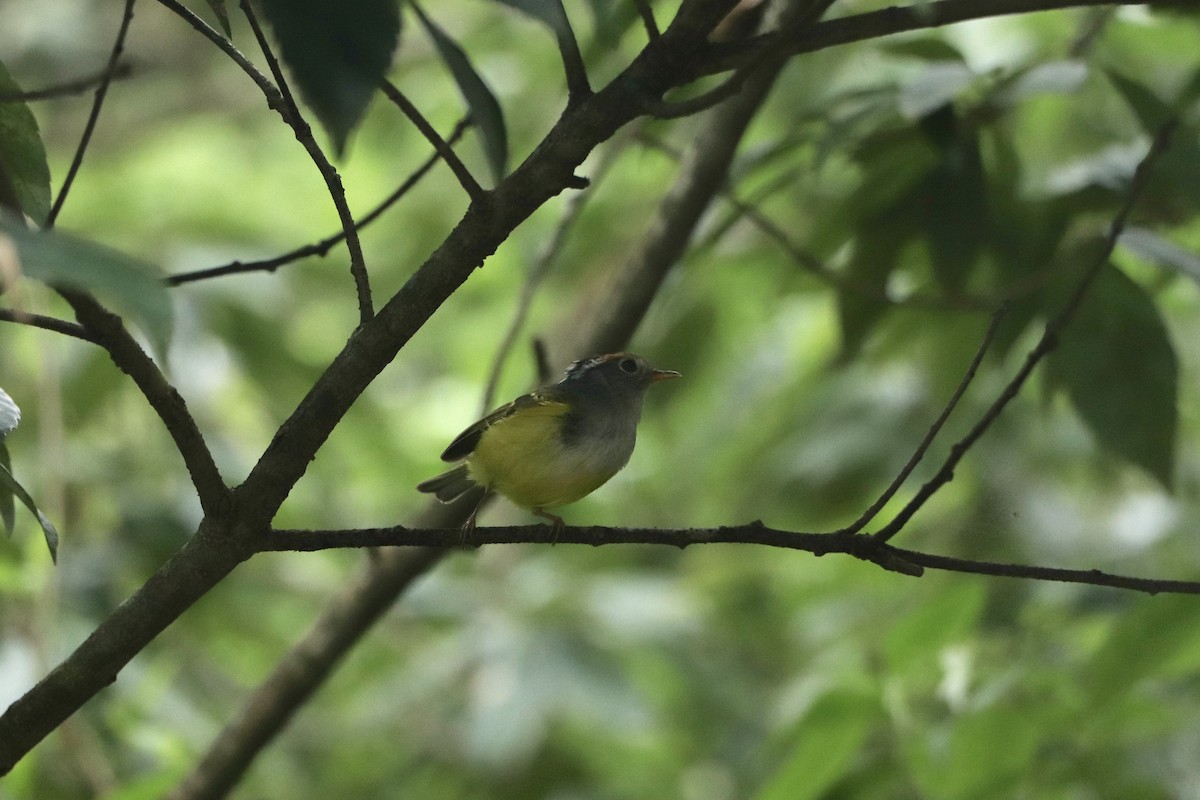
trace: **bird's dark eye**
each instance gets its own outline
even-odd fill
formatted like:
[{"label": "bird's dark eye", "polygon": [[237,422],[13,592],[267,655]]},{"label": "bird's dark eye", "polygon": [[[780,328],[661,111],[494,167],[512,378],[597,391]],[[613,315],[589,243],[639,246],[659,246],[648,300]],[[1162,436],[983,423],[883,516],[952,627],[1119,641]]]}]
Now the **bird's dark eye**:
[{"label": "bird's dark eye", "polygon": [[621,370],[626,373],[631,375],[638,372],[639,366],[636,360],[632,358],[628,357],[621,359],[618,365]]}]

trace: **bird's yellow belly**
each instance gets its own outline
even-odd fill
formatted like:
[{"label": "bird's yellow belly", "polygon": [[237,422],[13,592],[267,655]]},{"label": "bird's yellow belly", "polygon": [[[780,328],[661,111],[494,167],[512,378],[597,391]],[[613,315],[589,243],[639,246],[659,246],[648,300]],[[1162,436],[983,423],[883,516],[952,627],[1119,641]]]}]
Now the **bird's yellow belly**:
[{"label": "bird's yellow belly", "polygon": [[607,445],[602,447],[564,446],[558,434],[561,411],[552,406],[540,414],[519,414],[499,422],[487,431],[467,461],[471,479],[505,496],[517,505],[529,508],[552,508],[575,502],[601,486],[625,465],[632,449],[632,441],[629,447]]}]

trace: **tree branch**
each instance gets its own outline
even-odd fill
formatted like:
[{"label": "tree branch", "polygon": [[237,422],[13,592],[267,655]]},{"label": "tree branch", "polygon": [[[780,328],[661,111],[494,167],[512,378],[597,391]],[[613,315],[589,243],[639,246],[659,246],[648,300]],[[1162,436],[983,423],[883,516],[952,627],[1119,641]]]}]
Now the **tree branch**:
[{"label": "tree branch", "polygon": [[[476,528],[471,538],[474,546],[524,543],[589,545],[594,547],[619,544],[649,544],[682,548],[710,544],[750,544],[808,552],[814,555],[846,554],[902,574],[920,578],[924,568],[1035,580],[1077,583],[1149,593],[1200,594],[1200,582],[1131,577],[1094,570],[1069,569],[955,558],[897,548],[875,538],[844,531],[823,533],[790,531],[770,528],[757,521],[742,525],[691,529],[623,528],[599,526],[569,526],[557,531],[552,526],[541,524]],[[259,542],[263,551],[306,552],[339,548],[394,547],[441,548],[451,552],[460,546],[462,531],[457,528],[438,529],[393,527],[385,528],[330,530],[272,530]]]},{"label": "tree branch", "polygon": [[11,705],[0,717],[0,775],[7,774],[21,757],[98,692],[114,681],[120,669],[172,621],[209,590],[250,553],[235,542],[214,537],[202,529],[131,597],[115,609],[78,648],[36,685]]},{"label": "tree branch", "polygon": [[131,65],[119,63],[91,75],[40,89],[19,91],[0,91],[0,103],[9,102],[28,102],[55,98],[75,94],[80,94],[107,81],[113,81],[128,78],[132,73]]},{"label": "tree branch", "polygon": [[472,202],[482,200],[486,193],[457,155],[443,139],[409,99],[389,81],[384,80],[380,87],[384,93],[409,119],[422,135],[426,138],[449,167]]},{"label": "tree branch", "polygon": [[[172,275],[167,280],[168,285],[173,287],[188,283],[227,275],[260,271],[273,271],[279,267],[312,256],[325,256],[332,247],[345,239],[345,231],[342,230],[315,243],[309,244],[272,258],[248,262],[236,261],[220,266]],[[442,158],[440,153],[434,152],[390,194],[368,213],[355,223],[356,230],[361,230],[373,222],[411,190]],[[471,125],[469,117],[464,117],[457,124],[445,141],[449,145],[454,145]]]},{"label": "tree branch", "polygon": [[955,468],[972,446],[988,429],[1018,392],[1041,360],[1057,346],[1061,332],[1072,319],[1092,283],[1109,260],[1128,218],[1148,179],[1155,161],[1167,148],[1177,121],[1171,120],[1162,126],[1145,155],[1137,167],[1120,208],[1110,224],[1101,252],[1085,273],[1061,311],[1048,321],[1041,339],[1028,354],[1022,366],[985,413],[964,437],[953,445],[941,468],[916,494],[892,521],[873,535],[878,541],[885,542],[894,537],[934,493],[953,478]]},{"label": "tree branch", "polygon": [[9,309],[0,309],[0,320],[29,326],[55,332],[93,343],[98,344],[97,340],[87,329],[80,325],[56,318]]},{"label": "tree branch", "polygon": [[867,510],[845,530],[851,533],[857,533],[863,530],[894,495],[917,466],[955,408],[972,381],[989,347],[1008,308],[1002,307],[993,314],[981,343],[955,391],[946,405],[915,450],[910,458],[887,488]]},{"label": "tree branch", "polygon": [[[1122,0],[936,0],[904,6],[893,6],[875,11],[827,20],[806,28],[790,39],[788,50],[792,56],[906,32],[929,29],[961,22],[995,17],[1074,8],[1132,5],[1147,5],[1146,1],[1128,2]],[[692,75],[692,79],[736,69],[744,65],[762,49],[769,46],[778,33],[768,33],[747,39],[726,43],[712,43],[708,58],[697,62],[698,70]]]},{"label": "tree branch", "polygon": [[200,431],[180,394],[166,379],[150,357],[129,333],[119,317],[104,309],[95,299],[81,292],[59,289],[60,293],[72,307],[80,323],[96,343],[104,347],[117,367],[130,377],[163,422],[186,466],[206,517],[210,519],[225,519],[230,512],[231,492],[224,482]]},{"label": "tree branch", "polygon": [[94,131],[110,84],[116,71],[116,66],[123,51],[126,37],[133,15],[134,0],[125,0],[123,16],[100,83],[96,90],[92,106],[79,143],[66,174],[63,183],[47,216],[44,227],[49,228],[55,224],[67,196],[80,167]]},{"label": "tree branch", "polygon": [[355,285],[359,308],[360,324],[369,320],[374,314],[372,295],[364,256],[352,213],[348,205],[340,175],[322,151],[313,134],[311,127],[304,118],[293,98],[279,64],[248,0],[241,0],[240,7],[249,24],[282,96],[286,113],[280,113],[317,168],[326,186],[341,223],[350,259],[350,272]]}]

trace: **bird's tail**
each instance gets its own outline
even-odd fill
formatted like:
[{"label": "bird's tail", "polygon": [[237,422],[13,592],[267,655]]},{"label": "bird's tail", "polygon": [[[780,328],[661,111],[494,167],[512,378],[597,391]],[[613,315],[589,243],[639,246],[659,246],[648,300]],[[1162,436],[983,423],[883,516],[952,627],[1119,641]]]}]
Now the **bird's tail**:
[{"label": "bird's tail", "polygon": [[420,483],[416,487],[420,492],[434,494],[438,500],[444,503],[449,503],[478,485],[469,476],[467,466],[463,464],[449,471]]}]

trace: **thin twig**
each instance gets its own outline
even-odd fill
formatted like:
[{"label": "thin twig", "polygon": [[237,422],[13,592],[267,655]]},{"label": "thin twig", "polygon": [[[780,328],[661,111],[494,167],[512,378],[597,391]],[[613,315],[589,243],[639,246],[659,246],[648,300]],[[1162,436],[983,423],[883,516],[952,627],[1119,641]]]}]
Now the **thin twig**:
[{"label": "thin twig", "polygon": [[85,153],[98,121],[99,115],[118,62],[123,50],[126,37],[133,15],[134,0],[126,0],[122,19],[102,78],[95,92],[93,103],[80,140],[59,192],[47,216],[44,228],[52,228],[61,212],[63,205],[84,158]]},{"label": "thin twig", "polygon": [[400,90],[389,81],[384,80],[381,85],[383,92],[409,119],[418,130],[430,143],[450,168],[473,203],[482,200],[487,194],[450,146],[437,132],[416,107]]},{"label": "thin twig", "polygon": [[286,115],[287,109],[281,92],[232,42],[190,10],[175,0],[156,0],[162,5],[170,10],[186,22],[198,32],[207,38],[237,65],[259,88],[266,98],[269,107],[282,115]]},{"label": "thin twig", "polygon": [[887,488],[868,509],[863,512],[860,517],[844,530],[850,533],[857,533],[865,528],[900,488],[921,460],[931,444],[950,416],[972,381],[985,355],[989,350],[999,326],[1007,311],[1007,307],[1003,306],[994,312],[985,334],[974,356],[955,391],[946,405],[906,463]]},{"label": "thin twig", "polygon": [[350,272],[356,288],[359,309],[360,325],[375,316],[367,268],[352,213],[348,205],[340,175],[322,151],[313,134],[310,126],[304,119],[292,96],[281,68],[248,0],[241,0],[240,7],[249,24],[282,96],[286,109],[283,117],[292,128],[297,139],[304,148],[322,176],[341,223],[350,259]]},{"label": "thin twig", "polygon": [[1018,392],[1041,360],[1058,345],[1060,334],[1073,317],[1094,280],[1108,262],[1136,201],[1147,183],[1153,165],[1168,145],[1177,121],[1171,120],[1162,126],[1135,171],[1121,206],[1110,224],[1101,253],[1090,266],[1059,313],[1048,321],[1041,339],[1028,354],[1022,366],[982,417],[963,438],[954,444],[941,468],[893,519],[872,537],[878,541],[886,542],[896,535],[933,494],[952,479],[957,465],[972,446],[988,429]]},{"label": "thin twig", "polygon": [[654,16],[653,10],[649,4],[648,0],[633,0],[636,9],[644,24],[649,39],[652,43],[660,38],[661,33]]},{"label": "thin twig", "polygon": [[[472,545],[530,543],[602,546],[620,544],[650,544],[682,548],[708,544],[750,544],[808,552],[818,556],[846,554],[902,574],[919,577],[925,568],[964,573],[981,574],[1033,580],[1075,583],[1149,593],[1200,594],[1200,581],[1141,578],[1088,569],[1070,569],[956,558],[898,548],[872,538],[843,531],[824,533],[790,531],[765,527],[760,521],[743,525],[690,529],[624,528],[596,526],[570,526],[557,530],[548,525],[539,524],[475,528]],[[260,552],[304,552],[344,548],[391,547],[440,548],[451,550],[461,547],[461,530],[457,528],[389,528],[322,530],[270,530],[257,543]]]},{"label": "thin twig", "polygon": [[132,73],[132,67],[126,63],[115,64],[112,69],[104,69],[92,75],[55,85],[33,90],[0,92],[0,103],[11,102],[29,102],[49,99],[86,92],[106,80],[118,80],[128,78]]},{"label": "thin twig", "polygon": [[[172,275],[167,280],[167,285],[173,287],[188,283],[227,275],[260,271],[273,271],[279,267],[312,256],[325,256],[331,248],[345,239],[345,231],[341,230],[315,243],[308,244],[272,258],[248,262],[236,261],[220,266]],[[368,213],[355,223],[355,228],[360,231],[379,217],[413,188],[441,159],[441,153],[434,152],[390,194]],[[454,145],[471,125],[470,117],[464,117],[458,122],[446,141],[450,145]]]},{"label": "thin twig", "polygon": [[38,328],[55,332],[93,343],[98,343],[96,338],[85,328],[81,325],[57,318],[10,309],[0,309],[0,321],[9,322]]}]

